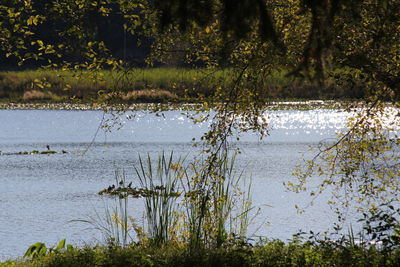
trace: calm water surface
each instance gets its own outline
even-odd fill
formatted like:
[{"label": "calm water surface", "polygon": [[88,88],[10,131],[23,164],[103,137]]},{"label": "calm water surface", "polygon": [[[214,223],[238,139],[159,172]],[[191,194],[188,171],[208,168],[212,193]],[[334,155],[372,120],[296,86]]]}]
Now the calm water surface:
[{"label": "calm water surface", "polygon": [[[201,136],[207,130],[208,124],[194,125],[178,111],[170,111],[159,117],[139,111],[133,119],[128,120],[122,117],[117,120],[123,129],[106,132],[101,128],[95,136],[104,113],[97,111],[0,110],[0,152],[9,153],[22,151],[45,150],[48,144],[52,150],[66,150],[69,154],[41,155],[0,155],[0,260],[23,255],[28,246],[36,242],[42,242],[53,246],[58,240],[66,238],[68,243],[80,245],[87,243],[92,244],[102,240],[102,234],[83,223],[71,223],[70,220],[83,219],[103,213],[106,205],[113,205],[113,200],[98,196],[97,192],[113,183],[115,170],[124,169],[130,181],[137,183],[133,170],[139,155],[157,155],[162,151],[168,152],[173,151],[177,155],[195,155],[199,150],[192,147],[192,138]],[[326,205],[323,197],[301,215],[296,214],[295,204],[305,205],[311,200],[305,195],[287,192],[282,183],[292,179],[291,173],[296,165],[302,162],[301,155],[311,156],[308,150],[323,139],[334,137],[336,131],[342,129],[349,113],[330,110],[315,110],[311,111],[276,111],[268,113],[270,124],[270,135],[260,142],[255,134],[245,134],[237,145],[243,150],[237,161],[237,168],[253,179],[253,204],[261,209],[261,213],[250,227],[250,234],[272,238],[288,239],[299,230],[307,231],[311,229],[318,231],[327,230],[334,220],[335,216]],[[130,200],[130,214],[142,219],[141,200]],[[94,138],[95,143],[89,146]]]}]

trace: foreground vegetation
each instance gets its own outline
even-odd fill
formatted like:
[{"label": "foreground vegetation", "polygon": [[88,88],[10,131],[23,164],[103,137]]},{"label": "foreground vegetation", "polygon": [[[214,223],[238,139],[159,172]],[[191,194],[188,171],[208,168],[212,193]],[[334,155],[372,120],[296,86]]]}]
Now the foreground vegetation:
[{"label": "foreground vegetation", "polygon": [[73,248],[63,251],[49,253],[43,256],[30,259],[11,260],[0,264],[2,266],[127,266],[254,266],[399,266],[400,258],[400,249],[387,250],[373,246],[356,245],[349,243],[340,244],[331,242],[324,242],[316,243],[308,242],[304,243],[292,242],[288,244],[276,240],[263,242],[253,246],[246,243],[235,243],[216,249],[200,249],[192,252],[185,247],[178,244],[167,244],[157,247],[144,244],[134,244],[124,247],[110,245],[80,248]]},{"label": "foreground vegetation", "polygon": [[[18,102],[22,103],[43,102],[57,103],[66,102],[80,102],[89,103],[93,102],[120,103],[141,103],[186,102],[197,102],[204,98],[212,97],[219,88],[227,88],[233,81],[235,74],[233,69],[222,69],[216,70],[176,68],[141,68],[122,71],[101,70],[96,72],[82,71],[40,70],[16,71],[0,72],[0,102]],[[260,97],[265,100],[276,99],[352,99],[362,97],[365,93],[362,89],[346,86],[342,88],[336,87],[328,82],[323,88],[312,83],[295,83],[292,78],[285,77],[285,73],[276,71],[267,79],[263,80]]]}]

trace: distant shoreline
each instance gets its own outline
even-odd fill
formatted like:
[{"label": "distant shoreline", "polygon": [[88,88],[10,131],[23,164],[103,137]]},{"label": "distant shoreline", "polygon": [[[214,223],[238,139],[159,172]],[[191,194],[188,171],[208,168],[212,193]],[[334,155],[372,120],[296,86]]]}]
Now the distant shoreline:
[{"label": "distant shoreline", "polygon": [[[139,103],[160,103],[164,104],[171,103],[178,104],[203,102],[215,95],[218,90],[229,90],[233,83],[234,70],[229,68],[216,70],[202,69],[170,68],[131,69],[128,73],[118,71],[102,70],[95,72],[88,71],[36,70],[14,71],[0,71],[0,103],[20,103],[24,104],[49,103],[59,104],[65,107],[65,103],[83,103],[85,108],[93,103],[117,105],[121,104],[128,105]],[[332,79],[328,79],[323,87],[309,81],[297,82],[286,76],[286,72],[277,70],[264,79],[258,85],[257,98],[262,101],[297,100],[305,101],[313,99],[336,100],[340,102],[354,100],[359,101],[368,97],[363,84],[337,86]]]},{"label": "distant shoreline", "polygon": [[[152,110],[202,110],[202,104],[183,103],[164,103],[160,104],[156,103],[146,103],[124,104],[110,104],[88,103],[19,103],[11,102],[9,103],[0,103],[0,110],[78,110],[85,111],[83,110],[93,111],[97,110],[108,111],[117,111]],[[275,101],[267,102],[265,109],[268,110],[302,110],[325,109],[341,109],[362,107],[363,103],[359,101],[347,101],[325,100],[316,100],[298,101],[292,100],[294,101]]]}]

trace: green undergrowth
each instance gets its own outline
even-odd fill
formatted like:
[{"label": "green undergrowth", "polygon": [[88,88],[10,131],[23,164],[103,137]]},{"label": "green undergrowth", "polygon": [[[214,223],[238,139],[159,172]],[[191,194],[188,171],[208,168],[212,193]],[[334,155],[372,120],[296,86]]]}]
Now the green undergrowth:
[{"label": "green undergrowth", "polygon": [[[97,102],[108,103],[137,103],[194,102],[204,97],[212,96],[217,88],[229,88],[234,81],[235,71],[229,68],[215,70],[163,67],[161,68],[144,68],[130,69],[126,71],[114,71],[108,70],[92,71],[33,70],[0,72],[0,102],[37,103],[35,102],[56,103],[72,102],[87,103]],[[299,82],[285,76],[285,71],[276,71],[263,79],[260,97],[267,100],[276,99],[353,99],[362,97],[364,92],[351,88],[334,86],[329,82],[323,87],[306,82]]]},{"label": "green undergrowth", "polygon": [[390,250],[380,249],[373,246],[368,247],[362,246],[343,246],[332,242],[308,243],[291,242],[287,244],[276,240],[256,245],[242,244],[232,244],[216,249],[199,249],[192,251],[178,244],[168,244],[161,246],[149,246],[145,244],[133,244],[124,248],[117,246],[100,246],[68,249],[62,252],[52,253],[32,259],[11,260],[0,264],[0,266],[124,266],[227,266],[399,266],[400,260],[400,249]]}]

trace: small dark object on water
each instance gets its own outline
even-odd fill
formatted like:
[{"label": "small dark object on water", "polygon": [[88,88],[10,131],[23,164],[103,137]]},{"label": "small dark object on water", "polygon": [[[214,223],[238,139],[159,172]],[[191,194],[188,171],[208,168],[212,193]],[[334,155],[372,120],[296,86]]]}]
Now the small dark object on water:
[{"label": "small dark object on water", "polygon": [[123,181],[122,179],[119,183],[119,185],[123,185]]},{"label": "small dark object on water", "polygon": [[131,181],[128,185],[128,188],[131,188],[132,184],[132,183]]},{"label": "small dark object on water", "polygon": [[108,187],[107,190],[107,192],[111,192],[114,188],[115,190],[115,186],[113,183],[113,185]]},{"label": "small dark object on water", "polygon": [[50,150],[50,146],[48,145],[46,145],[47,150]]},{"label": "small dark object on water", "polygon": [[63,155],[64,154],[67,154],[68,152],[64,150],[62,150]]}]

